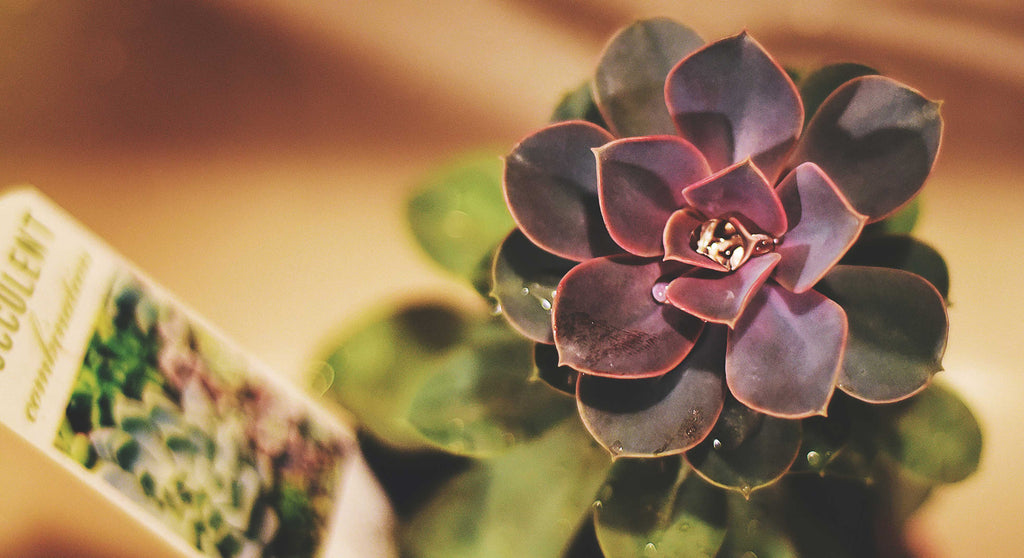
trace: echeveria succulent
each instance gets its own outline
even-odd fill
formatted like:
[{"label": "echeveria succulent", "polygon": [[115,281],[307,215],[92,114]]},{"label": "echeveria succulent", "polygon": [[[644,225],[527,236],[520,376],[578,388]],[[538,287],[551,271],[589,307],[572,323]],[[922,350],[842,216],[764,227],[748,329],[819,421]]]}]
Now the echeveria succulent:
[{"label": "echeveria succulent", "polygon": [[867,402],[894,402],[921,391],[939,368],[947,329],[944,299],[930,283],[913,273],[889,268],[838,265],[865,227],[894,213],[918,193],[935,160],[942,126],[937,104],[892,78],[863,74],[838,84],[807,122],[800,92],[784,69],[747,32],[705,45],[685,28],[657,19],[639,24],[617,35],[603,54],[593,87],[601,125],[583,120],[560,121],[527,136],[507,156],[503,191],[518,228],[497,253],[495,288],[509,322],[535,342],[555,344],[560,363],[577,371],[576,394],[582,420],[598,441],[616,455],[649,456],[685,452],[705,440],[732,398],[754,413],[778,420],[824,415],[836,388]]},{"label": "echeveria succulent", "polygon": [[977,468],[982,432],[965,404],[931,377],[939,368],[947,332],[948,271],[939,253],[909,236],[919,207],[914,198],[933,165],[942,128],[936,102],[859,64],[836,64],[799,76],[798,85],[746,32],[705,46],[693,31],[667,19],[637,22],[616,35],[603,53],[592,82],[569,93],[554,111],[554,123],[524,138],[503,161],[493,156],[465,160],[430,179],[408,206],[413,233],[428,256],[497,301],[491,313],[434,302],[401,305],[353,330],[323,361],[328,393],[360,420],[364,452],[397,506],[403,556],[461,558],[484,556],[901,556],[904,522],[937,485],[962,480]]}]

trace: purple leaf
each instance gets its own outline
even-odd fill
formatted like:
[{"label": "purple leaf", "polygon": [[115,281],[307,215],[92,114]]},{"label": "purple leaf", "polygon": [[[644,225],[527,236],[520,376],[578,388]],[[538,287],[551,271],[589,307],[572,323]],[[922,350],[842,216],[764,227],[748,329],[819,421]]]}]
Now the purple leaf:
[{"label": "purple leaf", "polygon": [[584,374],[579,378],[577,395],[579,411],[584,423],[597,440],[616,456],[648,456],[677,453],[687,450],[705,438],[717,421],[725,398],[724,374],[725,328],[711,326],[706,328],[693,349],[680,365],[661,376],[637,379],[608,378]]},{"label": "purple leaf", "polygon": [[690,55],[671,71],[666,82],[667,104],[682,135],[699,147],[716,171],[749,157],[774,182],[800,134],[803,121],[803,109],[796,87],[786,73],[757,42],[744,32],[737,36],[717,41]]},{"label": "purple leaf", "polygon": [[849,319],[849,337],[838,386],[848,394],[868,402],[893,402],[910,396],[927,386],[933,374],[941,370],[941,360],[947,339],[948,321],[942,297],[932,285],[916,274],[894,269],[842,265],[833,269],[820,283],[823,293],[841,306]]},{"label": "purple leaf", "polygon": [[503,315],[516,330],[531,340],[543,343],[553,343],[551,310],[555,291],[560,280],[575,263],[553,255],[534,246],[518,229],[511,232],[501,244],[495,257],[492,272],[492,295],[500,305]]},{"label": "purple leaf", "polygon": [[703,45],[703,40],[690,29],[669,19],[657,18],[637,22],[616,34],[605,48],[597,68],[593,87],[594,97],[604,118],[616,136],[623,137],[676,133],[674,123],[665,106],[664,87],[667,74],[683,57]]},{"label": "purple leaf", "polygon": [[560,362],[583,372],[612,377],[647,377],[661,375],[678,365],[690,350],[702,326],[702,322],[670,305],[657,302],[651,292],[655,285],[679,274],[683,269],[677,264],[626,257],[605,257],[587,261],[575,267],[564,277],[559,285],[554,307],[554,339],[559,352]]},{"label": "purple leaf", "polygon": [[703,179],[711,173],[701,153],[691,144],[675,135],[615,140],[596,150],[599,194],[602,213],[611,237],[621,246],[635,255],[651,257],[663,254],[663,233],[665,225],[672,213],[684,205],[683,188]]},{"label": "purple leaf", "polygon": [[753,223],[760,231],[777,238],[782,236],[787,230],[787,218],[777,194],[757,167],[746,160],[719,172],[699,183],[691,185],[684,190],[684,197],[690,205],[708,217],[742,216]]},{"label": "purple leaf", "polygon": [[836,264],[856,240],[866,221],[866,217],[856,212],[835,185],[821,169],[812,163],[806,163],[799,166],[783,179],[777,190],[786,213],[790,229],[775,250],[783,257],[773,276],[777,282],[792,291],[800,293],[809,289]]},{"label": "purple leaf", "polygon": [[665,259],[672,260],[708,269],[720,271],[728,271],[725,266],[695,251],[691,243],[695,229],[701,225],[703,221],[694,210],[688,208],[674,212],[666,224],[664,233]]},{"label": "purple leaf", "polygon": [[504,182],[505,197],[514,219],[526,236],[538,246],[561,257],[578,261],[621,251],[608,235],[601,216],[597,190],[596,165],[593,149],[613,140],[612,136],[600,127],[581,121],[571,121],[548,126],[523,139],[506,159]]},{"label": "purple leaf", "polygon": [[915,91],[889,78],[881,76],[866,76],[848,81],[827,98],[810,122],[794,157],[795,162],[811,161],[818,164],[835,183],[856,210],[875,222],[894,212],[917,194],[931,170],[939,147],[942,128],[939,104],[928,100]]},{"label": "purple leaf", "polygon": [[766,254],[752,259],[735,271],[725,274],[698,268],[674,280],[669,284],[666,294],[671,303],[688,313],[704,320],[724,324],[733,327],[753,296],[764,283],[781,258],[778,254]]},{"label": "purple leaf", "polygon": [[739,492],[747,498],[755,490],[771,484],[781,478],[792,466],[800,449],[802,438],[802,421],[782,419],[762,414],[748,408],[733,399],[727,399],[716,426],[703,442],[685,454],[685,458],[695,471],[711,484]]},{"label": "purple leaf", "polygon": [[814,291],[794,294],[770,282],[765,284],[743,314],[730,337],[726,361],[727,382],[734,396],[748,407],[770,415],[788,418],[801,418],[824,413],[835,385],[847,336],[847,319],[840,305]]}]

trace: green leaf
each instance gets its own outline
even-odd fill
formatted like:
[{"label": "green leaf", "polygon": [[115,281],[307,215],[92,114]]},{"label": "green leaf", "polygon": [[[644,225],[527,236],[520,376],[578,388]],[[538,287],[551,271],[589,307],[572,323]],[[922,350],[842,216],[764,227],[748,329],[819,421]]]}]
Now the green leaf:
[{"label": "green leaf", "polygon": [[785,520],[784,500],[780,491],[775,489],[759,492],[746,499],[736,494],[728,494],[728,521],[729,527],[722,546],[716,558],[798,558],[798,554],[786,529]]},{"label": "green leaf", "polygon": [[856,243],[844,257],[840,263],[852,265],[886,267],[912,272],[928,280],[939,292],[945,300],[949,299],[950,278],[947,266],[942,256],[932,247],[910,236],[898,235],[885,235],[877,237],[864,238]]},{"label": "green leaf", "polygon": [[421,385],[409,409],[409,421],[428,439],[446,451],[456,454],[480,457],[492,455],[509,449],[513,444],[534,438],[558,421],[575,414],[575,404],[531,377],[534,369],[533,344],[511,331],[498,319],[471,328],[462,346],[457,347],[439,366],[437,371]]},{"label": "green leaf", "polygon": [[575,89],[565,94],[549,118],[552,123],[573,120],[582,120],[587,121],[607,129],[607,126],[592,96],[590,83],[589,81],[582,84]]},{"label": "green leaf", "polygon": [[879,74],[877,70],[860,64],[852,63],[838,63],[825,66],[808,74],[800,81],[799,90],[805,112],[805,125],[816,112],[824,100],[841,85],[851,79],[861,76]]},{"label": "green leaf", "polygon": [[517,445],[511,450],[491,460],[481,461],[439,489],[434,498],[409,521],[401,535],[405,555],[421,558],[487,558],[558,557],[570,544],[574,534],[590,508],[611,464],[606,452],[595,444],[576,417],[570,417],[535,440]]},{"label": "green leaf", "polygon": [[980,427],[967,405],[951,390],[938,383],[933,383],[929,388],[907,401],[881,408],[882,416],[886,418],[880,440],[881,450],[906,470],[916,476],[935,483],[952,483],[965,479],[977,469],[980,461],[982,446],[982,435]]},{"label": "green leaf", "polygon": [[444,268],[468,280],[473,280],[478,264],[502,239],[514,226],[503,197],[501,186],[503,167],[499,153],[483,153],[464,156],[428,177],[419,187],[419,192],[408,202],[407,215],[414,236],[426,253]]},{"label": "green leaf", "polygon": [[863,233],[864,237],[883,235],[900,235],[909,234],[913,230],[917,223],[921,212],[921,197],[917,196],[906,205],[895,213],[884,219],[866,226]]},{"label": "green leaf", "polygon": [[712,487],[697,476],[690,474],[678,455],[656,459],[641,459],[623,458],[616,461],[608,480],[594,504],[596,535],[606,558],[631,558],[637,556],[705,557],[714,555],[724,540],[726,523],[725,492]]},{"label": "green leaf", "polygon": [[876,404],[902,400],[921,390],[941,368],[941,359],[946,343],[948,324],[944,302],[938,292],[920,276],[900,270],[887,268],[841,265],[834,268],[818,285],[821,292],[839,304],[845,312],[848,320],[849,335],[837,387],[856,398]]},{"label": "green leaf", "polygon": [[551,314],[554,296],[560,280],[575,264],[538,248],[519,230],[514,230],[501,244],[494,259],[492,277],[492,295],[500,305],[503,316],[520,333],[534,341],[553,344],[552,318]]},{"label": "green leaf", "polygon": [[703,46],[703,40],[692,30],[669,19],[658,18],[639,21],[617,33],[605,48],[598,65],[593,86],[594,96],[603,116],[617,137],[626,137],[661,134],[675,135],[677,130],[665,102],[665,81],[670,70],[688,54]]},{"label": "green leaf", "polygon": [[713,430],[702,443],[686,453],[686,459],[699,475],[715,485],[739,492],[748,498],[753,491],[772,484],[784,475],[793,464],[801,445],[801,421],[782,419],[762,414],[747,408],[735,400],[727,400],[718,422]]},{"label": "green leaf", "polygon": [[430,446],[420,432],[407,420],[408,410],[421,385],[439,370],[466,338],[470,325],[468,319],[450,307],[437,303],[421,303],[401,308],[395,312],[371,316],[341,338],[325,359],[326,377],[313,376],[314,383],[326,380],[325,395],[355,415],[361,426],[390,445],[408,449],[422,449]]}]

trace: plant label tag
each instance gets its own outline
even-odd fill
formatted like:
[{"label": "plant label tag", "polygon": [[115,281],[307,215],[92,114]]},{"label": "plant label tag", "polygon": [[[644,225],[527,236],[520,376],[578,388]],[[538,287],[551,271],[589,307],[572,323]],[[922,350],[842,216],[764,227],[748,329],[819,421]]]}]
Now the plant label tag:
[{"label": "plant label tag", "polygon": [[175,556],[260,557],[393,556],[390,507],[361,457],[352,429],[281,377],[268,370],[31,187],[15,187],[0,195],[0,424],[0,474],[6,488],[0,492],[0,556]]}]

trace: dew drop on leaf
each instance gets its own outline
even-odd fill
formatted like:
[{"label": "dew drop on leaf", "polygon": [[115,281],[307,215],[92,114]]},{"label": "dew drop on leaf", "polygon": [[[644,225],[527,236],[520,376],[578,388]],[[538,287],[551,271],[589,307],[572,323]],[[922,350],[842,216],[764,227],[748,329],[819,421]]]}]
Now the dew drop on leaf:
[{"label": "dew drop on leaf", "polygon": [[715,450],[721,450],[723,446],[723,443],[717,438],[713,440],[712,445]]},{"label": "dew drop on leaf", "polygon": [[652,556],[656,554],[658,550],[656,545],[652,542],[648,542],[644,548],[644,556]]},{"label": "dew drop on leaf", "polygon": [[609,448],[612,454],[616,455],[620,454],[623,450],[623,446],[621,441],[616,440]]},{"label": "dew drop on leaf", "polygon": [[813,468],[817,468],[821,466],[823,461],[823,458],[821,454],[815,451],[809,451],[806,456],[807,461],[809,466]]}]

